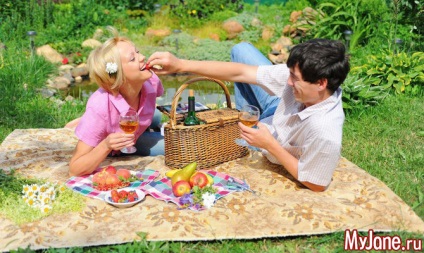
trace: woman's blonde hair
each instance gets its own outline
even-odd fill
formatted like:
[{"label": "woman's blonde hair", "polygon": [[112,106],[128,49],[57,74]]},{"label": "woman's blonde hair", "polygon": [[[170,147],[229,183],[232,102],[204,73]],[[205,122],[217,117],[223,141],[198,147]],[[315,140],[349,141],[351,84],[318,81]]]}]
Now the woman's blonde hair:
[{"label": "woman's blonde hair", "polygon": [[[90,54],[87,60],[87,64],[88,66],[90,79],[96,83],[102,88],[113,95],[117,95],[121,86],[125,81],[125,77],[123,74],[121,62],[120,54],[117,47],[117,42],[128,42],[133,44],[130,40],[124,37],[119,36],[118,31],[114,27],[108,26],[107,30],[114,36],[106,41],[99,47],[95,48]],[[118,68],[116,72],[109,74],[106,70],[106,63],[116,63]]]}]

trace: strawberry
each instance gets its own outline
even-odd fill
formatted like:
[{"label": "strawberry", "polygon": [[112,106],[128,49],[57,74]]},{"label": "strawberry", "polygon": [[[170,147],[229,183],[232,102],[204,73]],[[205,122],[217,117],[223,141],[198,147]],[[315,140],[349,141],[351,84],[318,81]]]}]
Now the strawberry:
[{"label": "strawberry", "polygon": [[120,198],[124,198],[128,196],[128,192],[124,190],[119,191],[118,193],[120,197]]},{"label": "strawberry", "polygon": [[113,202],[118,202],[120,197],[119,196],[118,192],[116,191],[118,190],[112,190],[111,193],[111,197]]},{"label": "strawberry", "polygon": [[119,196],[115,196],[117,195],[111,197],[113,202],[118,203],[120,199]]},{"label": "strawberry", "polygon": [[132,195],[128,195],[128,196],[127,199],[128,197],[128,202],[132,202],[135,201],[135,196],[131,194]]},{"label": "strawberry", "polygon": [[130,191],[128,194],[128,199],[132,199],[131,201],[137,200],[138,199],[138,195],[137,195],[136,191]]}]

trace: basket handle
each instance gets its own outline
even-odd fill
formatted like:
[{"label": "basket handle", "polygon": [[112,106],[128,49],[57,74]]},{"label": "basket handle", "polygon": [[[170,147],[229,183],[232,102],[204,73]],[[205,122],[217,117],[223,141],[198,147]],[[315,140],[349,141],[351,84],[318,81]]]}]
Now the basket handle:
[{"label": "basket handle", "polygon": [[189,80],[180,86],[180,87],[175,94],[172,101],[170,115],[169,114],[171,127],[174,128],[176,125],[176,110],[179,99],[183,91],[191,84],[200,81],[209,81],[214,82],[220,85],[220,86],[224,91],[226,97],[227,105],[228,108],[232,109],[231,102],[230,94],[227,87],[226,86],[222,81],[216,79],[205,77],[198,77]]}]

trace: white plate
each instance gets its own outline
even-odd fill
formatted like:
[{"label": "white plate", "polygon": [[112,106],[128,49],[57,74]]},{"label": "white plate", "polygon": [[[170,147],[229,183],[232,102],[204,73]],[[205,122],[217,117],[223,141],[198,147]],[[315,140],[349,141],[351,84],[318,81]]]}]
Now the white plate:
[{"label": "white plate", "polygon": [[109,204],[119,208],[126,208],[131,207],[142,201],[145,197],[145,193],[138,189],[133,188],[129,187],[125,187],[127,188],[121,188],[116,190],[119,192],[123,190],[128,191],[136,191],[137,196],[138,194],[138,199],[132,202],[122,203],[116,203],[112,201],[111,196],[111,191],[106,192],[105,195],[104,200]]}]

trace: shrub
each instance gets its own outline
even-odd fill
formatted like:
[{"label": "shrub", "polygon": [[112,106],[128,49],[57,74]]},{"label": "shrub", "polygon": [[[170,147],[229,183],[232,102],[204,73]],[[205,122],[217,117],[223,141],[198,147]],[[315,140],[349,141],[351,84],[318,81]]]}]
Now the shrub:
[{"label": "shrub", "polygon": [[172,13],[175,15],[189,20],[196,19],[201,19],[205,20],[209,18],[213,13],[219,12],[224,10],[228,10],[238,12],[242,11],[243,5],[243,0],[230,0],[232,1],[224,0],[216,0],[212,1],[206,0],[174,0],[169,2],[170,7],[171,5]]},{"label": "shrub", "polygon": [[384,87],[378,86],[372,86],[368,84],[363,78],[359,78],[350,74],[349,74],[342,86],[343,91],[342,95],[343,107],[346,111],[350,111],[354,109],[359,109],[375,105],[380,102],[390,94]]},{"label": "shrub", "polygon": [[377,55],[372,55],[368,57],[366,63],[360,66],[352,68],[351,73],[359,77],[364,79],[364,83],[373,86],[380,86],[385,89],[389,89],[393,88],[397,94],[405,92],[415,94],[421,89],[414,86],[424,86],[424,52],[417,52],[410,54],[403,52],[394,54],[390,52],[385,54],[384,52]]}]

